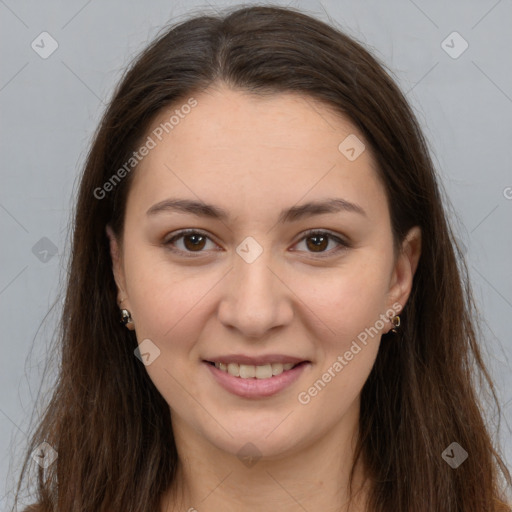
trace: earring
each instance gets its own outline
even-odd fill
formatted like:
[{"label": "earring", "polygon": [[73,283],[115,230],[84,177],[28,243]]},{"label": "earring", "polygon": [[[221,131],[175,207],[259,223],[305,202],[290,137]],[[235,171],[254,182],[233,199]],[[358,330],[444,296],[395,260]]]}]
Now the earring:
[{"label": "earring", "polygon": [[394,327],[390,331],[396,334],[398,331],[397,329],[399,328],[401,323],[400,316],[396,315],[395,316],[391,318],[391,323],[392,323]]},{"label": "earring", "polygon": [[132,330],[134,329],[134,324],[133,320],[129,311],[125,309],[121,309],[121,318],[120,323],[121,323],[129,329]]}]

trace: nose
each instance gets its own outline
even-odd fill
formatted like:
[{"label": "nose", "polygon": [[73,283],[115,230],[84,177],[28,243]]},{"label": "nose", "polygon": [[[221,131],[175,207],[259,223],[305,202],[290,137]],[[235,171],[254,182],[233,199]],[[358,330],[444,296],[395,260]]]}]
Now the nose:
[{"label": "nose", "polygon": [[221,323],[227,327],[239,331],[240,335],[246,338],[261,339],[271,330],[289,324],[293,318],[292,293],[285,283],[284,276],[279,275],[279,270],[277,265],[271,261],[270,251],[264,251],[256,260],[249,263],[235,254],[232,271],[228,274],[222,299],[219,305],[218,316]]}]

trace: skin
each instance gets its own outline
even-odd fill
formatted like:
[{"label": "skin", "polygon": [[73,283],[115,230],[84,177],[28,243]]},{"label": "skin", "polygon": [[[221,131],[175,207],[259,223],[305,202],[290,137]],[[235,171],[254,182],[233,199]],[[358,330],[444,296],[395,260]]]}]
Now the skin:
[{"label": "skin", "polygon": [[[139,344],[149,337],[161,353],[145,370],[169,405],[180,461],[177,483],[162,498],[161,511],[265,511],[271,508],[282,511],[315,510],[346,510],[348,477],[357,435],[361,391],[375,360],[382,334],[393,328],[389,320],[308,404],[299,403],[298,394],[309,389],[366,328],[370,327],[395,304],[406,305],[421,249],[421,231],[413,227],[395,256],[385,189],[378,178],[369,145],[355,161],[349,161],[337,148],[350,133],[365,140],[351,123],[314,99],[290,93],[260,97],[220,85],[194,96],[199,103],[139,164],[129,193],[122,242],[107,228],[119,298],[132,317]],[[276,395],[262,399],[240,398],[218,386],[203,360],[215,355],[236,353],[253,356],[270,353],[292,355],[311,362],[296,382]],[[365,215],[347,211],[310,216],[287,224],[277,224],[278,213],[284,208],[329,197],[343,198],[364,208]],[[147,215],[149,207],[170,197],[200,200],[220,206],[230,214],[230,220],[223,221],[170,211]],[[188,237],[174,241],[175,253],[164,244],[180,229],[197,228],[210,237],[200,245],[200,257],[187,257],[195,248]],[[317,253],[313,242],[302,233],[311,228],[326,230],[351,243],[336,253],[337,242],[330,238]],[[248,263],[235,252],[238,245],[250,235],[264,250],[254,262]],[[244,465],[236,453],[250,441],[261,458],[251,467]],[[147,135],[170,115],[166,110],[158,115]],[[366,490],[362,488],[354,510],[361,510]],[[358,464],[355,483],[357,489],[365,468]]]}]

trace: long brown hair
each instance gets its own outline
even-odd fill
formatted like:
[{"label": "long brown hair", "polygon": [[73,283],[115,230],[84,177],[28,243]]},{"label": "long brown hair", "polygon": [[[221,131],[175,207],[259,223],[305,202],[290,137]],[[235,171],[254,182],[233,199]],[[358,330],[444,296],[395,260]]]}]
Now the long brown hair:
[{"label": "long brown hair", "polygon": [[[66,512],[157,511],[161,497],[174,480],[178,461],[168,406],[133,353],[137,345],[136,336],[121,325],[105,227],[109,222],[118,236],[122,235],[126,198],[135,169],[99,198],[96,192],[130,159],[157,113],[219,81],[254,94],[295,92],[321,101],[352,121],[372,148],[389,201],[394,241],[397,248],[410,228],[418,225],[422,231],[422,253],[402,320],[400,337],[384,334],[377,359],[362,392],[357,458],[364,461],[370,487],[368,510],[379,512],[464,512],[510,510],[503,502],[512,479],[486,426],[479,390],[484,386],[500,411],[493,384],[480,354],[476,312],[464,259],[447,219],[442,192],[421,130],[408,104],[387,70],[364,47],[337,29],[295,10],[268,6],[252,6],[217,15],[199,15],[166,30],[135,61],[118,86],[97,131],[85,165],[78,194],[64,308],[59,333],[61,357],[59,378],[48,406],[32,437],[16,492],[29,472],[30,453],[44,440],[58,452],[58,458],[47,470],[39,469],[36,480],[38,510]],[[443,461],[442,452],[455,441],[470,454],[456,470]]]}]

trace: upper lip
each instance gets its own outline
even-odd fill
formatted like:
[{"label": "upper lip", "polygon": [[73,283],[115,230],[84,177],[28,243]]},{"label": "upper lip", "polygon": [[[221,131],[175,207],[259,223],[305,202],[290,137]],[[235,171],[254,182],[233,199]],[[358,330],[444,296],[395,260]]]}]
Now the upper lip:
[{"label": "upper lip", "polygon": [[234,363],[257,366],[274,363],[288,364],[286,363],[297,364],[308,360],[302,358],[279,354],[269,354],[258,356],[249,356],[241,354],[232,354],[228,355],[218,355],[204,360],[208,362],[221,362],[225,364]]}]

